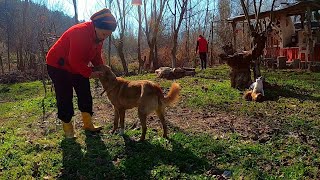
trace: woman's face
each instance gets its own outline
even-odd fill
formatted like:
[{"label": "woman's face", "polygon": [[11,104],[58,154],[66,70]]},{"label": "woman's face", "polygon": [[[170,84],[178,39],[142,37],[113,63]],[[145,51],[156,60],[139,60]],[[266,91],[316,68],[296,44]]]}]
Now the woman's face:
[{"label": "woman's face", "polygon": [[96,28],[95,27],[97,41],[99,42],[103,41],[112,34],[112,31],[111,30],[107,30]]}]

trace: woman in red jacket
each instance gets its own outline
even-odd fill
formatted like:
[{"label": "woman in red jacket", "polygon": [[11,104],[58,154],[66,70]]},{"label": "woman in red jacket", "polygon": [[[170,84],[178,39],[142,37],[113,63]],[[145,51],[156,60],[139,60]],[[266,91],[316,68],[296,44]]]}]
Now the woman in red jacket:
[{"label": "woman in red jacket", "polygon": [[199,54],[201,62],[201,70],[206,69],[207,61],[208,44],[205,38],[201,35],[199,35],[199,37],[197,41],[196,52],[196,53],[199,52]]},{"label": "woman in red jacket", "polygon": [[88,66],[89,62],[95,66],[103,65],[101,53],[103,42],[116,28],[117,24],[115,19],[109,9],[103,9],[90,17],[91,21],[74,25],[65,32],[63,34],[51,48],[46,56],[46,60],[48,73],[53,82],[55,89],[58,112],[58,118],[63,121],[63,129],[67,138],[75,138],[73,126],[71,121],[74,111],[72,99],[73,99],[73,89],[75,90],[78,100],[78,107],[82,115],[83,125],[83,129],[95,132],[96,131],[100,131],[102,128],[98,126],[94,126],[92,122],[92,95],[91,95],[89,78],[98,78],[101,74],[101,72],[93,72],[92,69]]}]

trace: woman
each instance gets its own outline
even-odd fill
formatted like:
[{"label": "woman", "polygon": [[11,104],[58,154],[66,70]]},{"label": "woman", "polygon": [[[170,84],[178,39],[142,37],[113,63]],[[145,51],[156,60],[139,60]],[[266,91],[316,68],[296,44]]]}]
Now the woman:
[{"label": "woman", "polygon": [[103,64],[101,53],[103,42],[116,28],[117,24],[115,19],[109,9],[103,9],[91,16],[91,21],[78,24],[73,26],[63,33],[63,34],[51,48],[48,53],[46,59],[48,73],[53,82],[55,89],[58,112],[58,118],[63,121],[63,128],[66,138],[71,138],[75,137],[73,126],[71,120],[74,113],[73,105],[72,101],[73,97],[73,89],[75,90],[78,100],[78,107],[82,115],[83,125],[83,129],[94,132],[102,130],[102,127],[94,126],[91,118],[93,114],[92,107],[92,95],[91,95],[89,78],[98,78],[102,72],[93,72],[91,68],[87,66],[90,62],[94,66],[104,65]]},{"label": "woman", "polygon": [[198,52],[200,57],[201,63],[201,70],[202,70],[206,69],[207,65],[207,57],[208,47],[208,43],[205,38],[201,35],[199,35],[199,37],[197,41],[196,49],[196,53]]}]

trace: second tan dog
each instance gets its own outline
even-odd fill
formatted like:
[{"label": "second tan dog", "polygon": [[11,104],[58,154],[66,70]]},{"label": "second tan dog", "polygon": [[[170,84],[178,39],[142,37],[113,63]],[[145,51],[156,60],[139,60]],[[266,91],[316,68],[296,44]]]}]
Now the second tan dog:
[{"label": "second tan dog", "polygon": [[130,109],[136,107],[138,108],[138,115],[141,123],[142,129],[142,134],[139,140],[143,141],[145,138],[147,128],[146,125],[146,119],[149,114],[155,111],[161,122],[163,130],[163,137],[168,138],[167,132],[167,128],[164,115],[165,113],[165,107],[172,105],[179,100],[180,89],[180,85],[177,83],[172,83],[170,90],[167,96],[164,96],[162,90],[158,85],[151,81],[146,80],[130,81],[124,79],[115,75],[111,70],[109,66],[100,66],[95,69],[104,72],[103,76],[99,78],[102,85],[106,92],[108,97],[112,104],[114,108],[114,126],[111,133],[114,133],[118,128],[118,122],[120,118],[120,133],[123,134],[124,128],[125,110]]}]

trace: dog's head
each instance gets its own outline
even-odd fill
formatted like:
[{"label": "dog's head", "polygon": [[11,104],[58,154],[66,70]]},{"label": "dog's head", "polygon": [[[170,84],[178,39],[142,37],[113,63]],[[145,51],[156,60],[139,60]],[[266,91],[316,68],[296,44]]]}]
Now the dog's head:
[{"label": "dog's head", "polygon": [[261,76],[257,78],[256,81],[257,84],[263,84],[264,78],[265,77]]},{"label": "dog's head", "polygon": [[103,75],[99,78],[101,82],[111,83],[112,82],[116,79],[116,75],[114,74],[109,66],[105,65],[99,65],[101,66],[97,66],[92,69],[95,71],[99,71],[103,72]]}]

